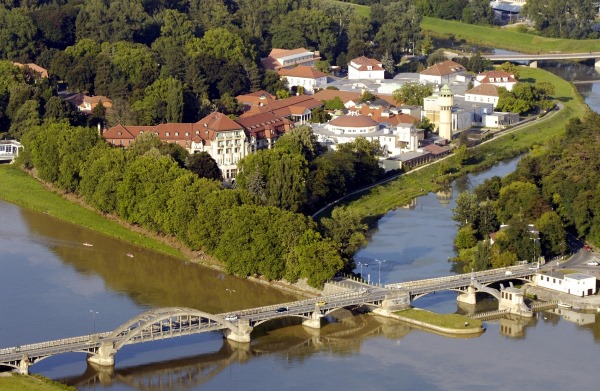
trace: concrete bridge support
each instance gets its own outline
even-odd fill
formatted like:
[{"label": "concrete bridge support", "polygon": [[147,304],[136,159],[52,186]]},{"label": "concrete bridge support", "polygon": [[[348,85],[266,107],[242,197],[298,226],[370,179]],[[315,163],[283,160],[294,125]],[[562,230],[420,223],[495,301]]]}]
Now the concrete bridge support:
[{"label": "concrete bridge support", "polygon": [[31,363],[28,356],[25,353],[19,363],[19,373],[23,375],[28,375],[29,373],[29,368],[31,365]]},{"label": "concrete bridge support", "polygon": [[112,343],[106,343],[98,348],[97,354],[88,356],[88,362],[101,366],[114,366],[114,356],[116,352]]},{"label": "concrete bridge support", "polygon": [[302,323],[303,326],[315,329],[320,329],[321,327],[321,318],[323,317],[318,306],[315,306],[315,310],[311,315],[310,319],[304,320]]},{"label": "concrete bridge support", "polygon": [[411,304],[411,301],[409,292],[404,290],[396,290],[398,291],[393,291],[386,295],[384,299],[381,304],[381,307],[375,309],[372,313],[386,317],[389,317],[393,312],[402,310],[410,308]]},{"label": "concrete bridge support", "polygon": [[248,321],[238,320],[237,329],[233,330],[229,329],[224,329],[224,335],[228,340],[241,343],[251,343],[251,337],[250,335],[253,329],[250,325]]},{"label": "concrete bridge support", "polygon": [[476,304],[476,291],[474,287],[472,286],[468,286],[467,291],[458,295],[457,300],[458,302],[466,304]]},{"label": "concrete bridge support", "polygon": [[600,68],[600,58],[596,58],[595,61],[595,66],[596,68]]},{"label": "concrete bridge support", "polygon": [[532,61],[529,63],[529,67],[534,68],[538,68],[538,61]]},{"label": "concrete bridge support", "polygon": [[516,288],[509,287],[501,291],[501,297],[499,301],[499,310],[508,310],[508,313],[524,317],[532,317],[533,313],[529,307],[524,303],[524,295],[522,291]]}]

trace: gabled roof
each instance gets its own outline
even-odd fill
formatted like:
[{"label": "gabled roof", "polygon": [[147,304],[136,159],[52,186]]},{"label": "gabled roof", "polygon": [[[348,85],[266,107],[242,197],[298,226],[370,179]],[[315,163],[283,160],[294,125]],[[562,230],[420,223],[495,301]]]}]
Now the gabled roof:
[{"label": "gabled roof", "polygon": [[456,73],[464,72],[466,69],[461,65],[453,61],[449,60],[441,63],[436,64],[419,73],[423,75],[438,76],[447,76]]},{"label": "gabled roof", "polygon": [[[492,71],[485,72],[477,75],[476,80],[482,83],[516,83],[517,81],[513,75],[501,70],[494,70]],[[491,81],[492,78],[495,81]]]},{"label": "gabled roof", "polygon": [[200,120],[196,123],[210,130],[217,131],[228,131],[241,130],[241,126],[233,120],[224,114],[219,112],[213,112]]},{"label": "gabled roof", "polygon": [[390,111],[382,106],[378,106],[362,104],[357,107],[355,107],[350,111],[359,113],[362,115],[367,116],[379,123],[386,123],[395,126],[402,124],[413,124],[419,120],[419,119],[411,115],[400,113],[395,114]]},{"label": "gabled roof", "polygon": [[374,59],[368,58],[363,56],[350,60],[349,66],[350,66],[360,71],[367,71],[369,66],[373,67],[369,70],[384,70],[381,61]]},{"label": "gabled roof", "polygon": [[374,127],[378,126],[378,122],[371,118],[367,116],[363,115],[344,115],[334,119],[329,122],[330,125],[342,127]]},{"label": "gabled roof", "polygon": [[274,101],[265,106],[259,107],[260,112],[270,112],[277,116],[284,117],[288,117],[292,115],[301,115],[307,110],[311,110],[324,104],[308,95],[298,95],[287,98]]},{"label": "gabled roof", "polygon": [[480,84],[480,85],[469,90],[465,92],[465,94],[476,95],[480,95],[498,97],[498,88],[496,85],[492,84]]},{"label": "gabled roof", "polygon": [[41,78],[48,78],[48,71],[44,68],[34,63],[28,63],[24,64],[17,62],[13,62],[13,65],[17,66],[21,68],[27,67],[36,72],[39,73]]},{"label": "gabled roof", "polygon": [[255,92],[250,93],[236,96],[236,99],[240,104],[250,106],[266,105],[275,100],[277,98],[268,92],[263,90],[260,90]]},{"label": "gabled roof", "polygon": [[299,65],[291,69],[287,69],[283,68],[278,70],[278,74],[281,76],[297,77],[301,78],[314,79],[325,77],[328,75],[312,67],[301,65]]}]

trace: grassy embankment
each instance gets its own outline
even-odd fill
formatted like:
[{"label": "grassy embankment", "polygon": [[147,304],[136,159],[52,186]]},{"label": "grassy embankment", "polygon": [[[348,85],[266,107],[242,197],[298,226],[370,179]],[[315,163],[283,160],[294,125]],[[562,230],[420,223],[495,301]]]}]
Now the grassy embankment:
[{"label": "grassy embankment", "polygon": [[[549,140],[564,134],[565,126],[570,118],[584,116],[589,109],[575,89],[572,84],[544,70],[522,67],[520,79],[528,82],[545,81],[552,83],[555,87],[555,97],[565,107],[558,112],[547,116],[512,133],[495,139],[472,150],[473,158],[473,163],[461,167],[459,171],[451,176],[444,177],[447,181],[464,174],[480,171],[490,167],[501,160],[519,155],[536,145],[540,145]],[[350,207],[371,222],[393,209],[407,204],[416,197],[440,190],[440,161],[421,169],[410,172],[389,183],[372,189],[367,192],[357,196],[351,201],[346,201]],[[452,162],[453,157],[449,157],[447,165],[459,166]]]},{"label": "grassy embankment", "polygon": [[436,37],[447,38],[453,37],[457,40],[464,40],[472,44],[490,47],[506,49],[521,52],[528,53],[573,52],[571,53],[594,52],[600,50],[600,40],[579,40],[552,38],[543,37],[527,33],[522,33],[509,29],[497,27],[488,27],[468,24],[460,22],[438,19],[424,16],[421,26],[423,33],[431,35]]},{"label": "grassy embankment", "polygon": [[33,376],[25,376],[11,373],[7,375],[6,374],[0,377],[0,389],[4,391],[58,391],[60,390],[75,391],[75,387],[66,386],[60,383],[54,382],[46,378],[37,375]]},{"label": "grassy embankment", "polygon": [[73,223],[122,240],[143,247],[175,257],[183,258],[180,251],[122,225],[118,222],[105,217],[94,211],[86,208],[68,200],[46,188],[38,181],[13,165],[0,165],[0,184],[0,199],[4,200],[23,207],[47,214],[61,220]]},{"label": "grassy embankment", "polygon": [[370,17],[371,10],[370,6],[354,4],[336,0],[325,0],[334,3],[341,3],[341,4],[349,6],[354,9],[355,13],[358,15],[364,16],[368,18]]},{"label": "grassy embankment", "polygon": [[[419,321],[436,326],[451,329],[479,329],[483,326],[481,320],[474,319],[458,314],[438,314],[426,310],[414,309],[409,309],[407,310],[395,312],[397,315]],[[468,326],[464,326],[466,322]]]}]

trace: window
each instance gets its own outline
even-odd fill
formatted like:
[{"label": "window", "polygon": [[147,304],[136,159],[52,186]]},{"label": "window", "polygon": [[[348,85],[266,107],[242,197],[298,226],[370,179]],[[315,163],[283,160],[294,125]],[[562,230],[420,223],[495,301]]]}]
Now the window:
[{"label": "window", "polygon": [[175,136],[179,136],[179,132],[175,132]]},{"label": "window", "polygon": [[170,136],[170,132],[166,132],[165,134],[166,136]]}]

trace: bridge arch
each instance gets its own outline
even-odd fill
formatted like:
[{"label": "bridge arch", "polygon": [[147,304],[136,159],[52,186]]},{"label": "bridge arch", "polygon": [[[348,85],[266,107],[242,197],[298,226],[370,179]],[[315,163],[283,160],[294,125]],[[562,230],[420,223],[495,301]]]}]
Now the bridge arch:
[{"label": "bridge arch", "polygon": [[239,328],[231,322],[226,320],[220,316],[190,308],[172,307],[153,309],[138,315],[130,319],[118,327],[110,334],[105,338],[116,340],[113,346],[114,351],[118,351],[132,339],[146,331],[154,326],[163,327],[162,322],[173,318],[188,317],[190,318],[197,317],[198,324],[203,323],[203,320],[209,320],[215,322],[218,326],[214,329],[228,329],[234,332]]}]

